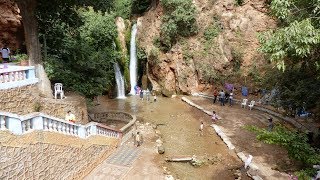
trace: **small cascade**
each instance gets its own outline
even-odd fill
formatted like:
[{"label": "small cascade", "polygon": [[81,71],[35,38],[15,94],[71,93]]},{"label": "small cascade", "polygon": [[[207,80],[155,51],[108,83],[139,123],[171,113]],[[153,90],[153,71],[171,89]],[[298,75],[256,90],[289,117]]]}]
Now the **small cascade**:
[{"label": "small cascade", "polygon": [[125,97],[124,79],[120,69],[118,63],[114,63],[115,76],[117,87],[117,98],[120,99],[124,99]]},{"label": "small cascade", "polygon": [[130,71],[130,83],[131,87],[130,94],[133,95],[135,94],[135,87],[137,84],[137,63],[136,46],[136,41],[137,27],[135,23],[132,28],[131,36],[130,47],[130,67],[129,65]]}]

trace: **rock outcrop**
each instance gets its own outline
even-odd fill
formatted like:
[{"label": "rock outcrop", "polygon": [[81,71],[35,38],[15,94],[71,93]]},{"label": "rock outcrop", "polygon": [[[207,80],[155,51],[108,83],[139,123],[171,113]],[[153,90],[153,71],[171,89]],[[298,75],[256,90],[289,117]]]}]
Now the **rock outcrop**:
[{"label": "rock outcrop", "polygon": [[[187,38],[179,38],[177,43],[166,53],[159,51],[158,59],[156,61],[148,59],[148,77],[153,86],[153,89],[160,92],[164,90],[178,92],[176,93],[190,94],[199,91],[204,91],[207,86],[208,81],[206,76],[226,75],[231,74],[235,71],[233,64],[237,63],[241,63],[241,72],[244,77],[253,65],[257,67],[263,64],[264,58],[257,50],[259,43],[257,36],[258,33],[275,27],[275,21],[267,15],[267,9],[264,1],[254,0],[248,0],[241,6],[237,6],[234,0],[218,0],[214,1],[206,0],[193,0],[198,12],[197,19],[199,30],[197,35]],[[146,50],[149,56],[156,48],[153,44],[154,40],[160,36],[161,20],[163,16],[163,10],[160,3],[157,8],[151,10],[138,19],[138,38],[139,46]],[[205,42],[204,35],[205,31],[214,21],[218,21],[217,23],[221,29],[220,34],[209,42]],[[241,52],[241,62],[234,62],[238,61],[235,56]]]},{"label": "rock outcrop", "polygon": [[9,48],[13,49],[17,49],[20,48],[22,43],[24,39],[23,27],[21,21],[21,16],[19,15],[20,11],[17,6],[13,1],[9,0],[0,0],[0,48],[5,43],[7,44]]}]

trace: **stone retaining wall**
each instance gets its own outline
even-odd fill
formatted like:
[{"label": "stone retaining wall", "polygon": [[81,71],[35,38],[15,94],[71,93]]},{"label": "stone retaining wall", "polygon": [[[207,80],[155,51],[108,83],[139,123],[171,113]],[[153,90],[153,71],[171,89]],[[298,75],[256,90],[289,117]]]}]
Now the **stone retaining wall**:
[{"label": "stone retaining wall", "polygon": [[62,100],[58,99],[43,98],[40,96],[36,85],[31,85],[27,86],[5,90],[0,90],[0,109],[3,111],[14,113],[21,115],[24,115],[29,113],[34,112],[40,111],[41,112],[55,117],[64,119],[67,111],[71,110],[75,115],[77,119],[81,123],[87,123],[88,121],[87,107],[85,102],[75,101]]},{"label": "stone retaining wall", "polygon": [[18,147],[0,146],[0,179],[78,179],[83,177],[97,165],[97,160],[101,159],[113,149],[109,146],[103,145],[92,145],[86,148],[82,147],[81,148],[51,144],[37,143],[29,145],[26,147]]}]

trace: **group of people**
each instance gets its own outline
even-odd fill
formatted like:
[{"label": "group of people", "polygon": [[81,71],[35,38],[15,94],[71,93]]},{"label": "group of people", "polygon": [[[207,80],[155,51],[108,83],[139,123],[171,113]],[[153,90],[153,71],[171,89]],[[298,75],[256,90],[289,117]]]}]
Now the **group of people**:
[{"label": "group of people", "polygon": [[[141,90],[139,93],[141,101],[142,100],[144,99],[144,94],[145,96],[147,101],[150,101],[150,97],[151,93],[148,88],[147,90],[143,91],[145,90]],[[155,93],[153,93],[153,101],[156,102],[157,101],[157,97]]]},{"label": "group of people", "polygon": [[213,96],[214,95],[213,103],[214,103],[218,100],[217,99],[220,101],[220,105],[223,106],[224,106],[226,105],[224,104],[229,102],[229,106],[232,106],[233,104],[233,102],[234,94],[232,90],[229,93],[228,91],[224,92],[224,90],[221,90],[219,93],[216,87],[214,90]]},{"label": "group of people", "polygon": [[2,61],[3,63],[7,63],[10,62],[10,53],[11,53],[9,48],[8,48],[6,44],[3,44],[5,45],[1,48],[0,52],[1,52]]}]

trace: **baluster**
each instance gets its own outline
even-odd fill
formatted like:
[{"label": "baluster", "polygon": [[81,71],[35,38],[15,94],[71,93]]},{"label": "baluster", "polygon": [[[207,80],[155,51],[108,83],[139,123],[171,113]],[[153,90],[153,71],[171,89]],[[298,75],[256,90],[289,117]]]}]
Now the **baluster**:
[{"label": "baluster", "polygon": [[20,80],[19,77],[19,72],[18,71],[14,73],[14,75],[15,81],[19,81]]},{"label": "baluster", "polygon": [[0,128],[1,130],[5,130],[6,129],[5,122],[5,116],[0,116]]},{"label": "baluster", "polygon": [[78,127],[75,126],[75,132],[74,132],[77,137],[78,135]]},{"label": "baluster", "polygon": [[26,121],[22,121],[21,124],[22,128],[22,132],[23,134],[26,130]]},{"label": "baluster", "polygon": [[0,83],[3,83],[4,81],[4,77],[2,73],[0,76]]},{"label": "baluster", "polygon": [[74,125],[70,125],[70,131],[71,135],[74,135]]},{"label": "baluster", "polygon": [[26,71],[24,71],[23,70],[22,75],[23,80],[27,79],[26,76]]},{"label": "baluster", "polygon": [[47,125],[48,127],[48,122],[47,118],[43,118],[43,130],[47,130],[48,129]]},{"label": "baluster", "polygon": [[9,82],[9,78],[8,73],[6,73],[4,74],[5,78],[4,76],[4,82]]},{"label": "baluster", "polygon": [[66,123],[62,123],[62,132],[63,134],[67,134],[66,129]]},{"label": "baluster", "polygon": [[57,126],[56,121],[52,120],[52,129],[53,131],[57,131]]},{"label": "baluster", "polygon": [[53,131],[53,120],[52,119],[48,119],[48,123],[49,131]]},{"label": "baluster", "polygon": [[69,125],[70,127],[70,125],[66,123],[66,134],[70,134],[69,130],[70,131]]},{"label": "baluster", "polygon": [[62,126],[61,122],[58,121],[57,124],[57,130],[58,132],[62,132]]},{"label": "baluster", "polygon": [[29,131],[31,128],[31,120],[27,120],[26,123],[26,131]]}]

